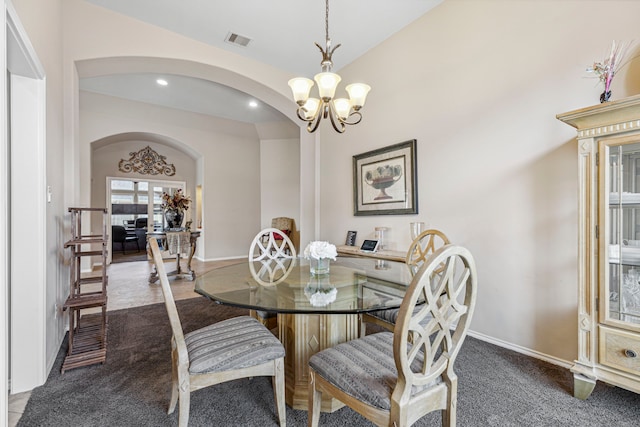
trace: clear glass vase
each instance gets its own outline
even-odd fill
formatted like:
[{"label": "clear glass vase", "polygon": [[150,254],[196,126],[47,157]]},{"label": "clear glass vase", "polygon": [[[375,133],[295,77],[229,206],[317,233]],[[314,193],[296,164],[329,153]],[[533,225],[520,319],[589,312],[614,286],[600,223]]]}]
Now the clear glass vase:
[{"label": "clear glass vase", "polygon": [[314,258],[310,258],[310,271],[312,275],[320,275],[329,274],[330,270],[330,258],[320,258],[318,259]]}]

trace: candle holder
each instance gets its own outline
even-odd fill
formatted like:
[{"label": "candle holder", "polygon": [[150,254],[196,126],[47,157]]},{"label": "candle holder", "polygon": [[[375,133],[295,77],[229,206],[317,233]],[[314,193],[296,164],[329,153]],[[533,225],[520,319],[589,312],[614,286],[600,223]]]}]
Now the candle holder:
[{"label": "candle holder", "polygon": [[410,225],[410,231],[411,239],[412,241],[416,239],[426,228],[424,222],[411,222]]},{"label": "candle holder", "polygon": [[378,250],[382,250],[386,249],[385,240],[385,233],[390,229],[387,227],[376,227],[375,229],[375,233],[376,239],[379,243],[378,246]]}]

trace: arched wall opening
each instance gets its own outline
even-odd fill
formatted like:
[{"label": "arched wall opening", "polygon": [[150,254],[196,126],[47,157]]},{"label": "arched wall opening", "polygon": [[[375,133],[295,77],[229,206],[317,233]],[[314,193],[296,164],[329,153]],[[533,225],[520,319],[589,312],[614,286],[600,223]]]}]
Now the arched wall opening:
[{"label": "arched wall opening", "polygon": [[[93,153],[104,144],[111,144],[123,135],[156,135],[157,143],[180,150],[194,158],[197,172],[194,184],[189,184],[202,190],[202,203],[204,234],[196,257],[205,260],[231,258],[246,255],[246,248],[256,230],[265,225],[261,214],[261,200],[271,187],[261,188],[261,151],[269,148],[268,142],[289,143],[295,139],[298,180],[290,192],[295,201],[295,212],[283,214],[294,218],[300,232],[300,245],[311,239],[316,229],[315,139],[296,124],[292,133],[290,124],[281,131],[277,125],[257,126],[211,117],[176,111],[170,112],[163,108],[76,90],[78,110],[77,119],[80,137],[77,144],[79,163],[78,168],[79,198],[87,204],[94,202],[92,186],[82,185],[94,179],[91,169]],[[127,57],[115,57],[76,61],[76,87],[80,78],[127,73],[161,72],[205,79],[243,91],[278,110],[291,120],[295,120],[295,111],[290,100],[280,93],[253,80],[221,68],[191,61],[161,58]],[[293,181],[289,171],[285,185],[290,185]],[[214,232],[207,234],[206,229]]]},{"label": "arched wall opening", "polygon": [[[193,203],[187,211],[185,221],[192,221],[195,229],[197,221],[194,213],[198,211],[196,204],[201,202],[196,197],[196,188],[202,184],[202,174],[198,166],[201,161],[201,156],[190,147],[180,142],[162,135],[147,133],[132,132],[108,136],[91,143],[91,206],[111,208],[112,201],[110,195],[111,191],[109,185],[114,178],[136,182],[148,182],[151,189],[165,182],[183,182],[187,184],[183,189],[186,195],[191,197]],[[138,158],[147,147],[162,158],[152,158],[155,163],[165,162],[169,166],[163,172],[162,168],[149,168],[154,173],[121,167],[121,162],[125,164],[132,158]],[[120,217],[114,217],[111,209],[107,226],[108,231],[112,225],[123,225]],[[92,220],[94,234],[100,232],[96,228],[102,225],[101,218],[95,216]],[[139,240],[139,246],[144,250],[146,242],[143,234]],[[108,262],[110,263],[115,250],[110,243]]]}]

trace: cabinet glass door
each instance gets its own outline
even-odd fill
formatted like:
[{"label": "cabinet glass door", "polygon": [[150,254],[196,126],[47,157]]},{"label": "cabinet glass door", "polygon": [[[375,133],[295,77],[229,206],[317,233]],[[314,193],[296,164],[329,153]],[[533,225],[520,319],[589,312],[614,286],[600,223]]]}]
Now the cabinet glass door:
[{"label": "cabinet glass door", "polygon": [[602,280],[600,299],[600,314],[602,323],[620,324],[620,323],[640,325],[640,144],[637,139],[633,140],[602,140],[599,153],[600,161],[600,195],[603,199],[600,204],[600,242],[604,261],[602,266],[600,280]]}]

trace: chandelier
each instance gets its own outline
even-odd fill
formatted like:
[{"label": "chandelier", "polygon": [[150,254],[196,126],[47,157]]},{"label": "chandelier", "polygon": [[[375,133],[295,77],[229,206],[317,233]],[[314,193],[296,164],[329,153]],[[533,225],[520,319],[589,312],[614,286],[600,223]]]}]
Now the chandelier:
[{"label": "chandelier", "polygon": [[307,131],[311,133],[315,132],[321,120],[329,118],[334,129],[341,134],[345,131],[345,125],[356,125],[363,119],[360,110],[364,104],[371,87],[362,83],[351,84],[345,87],[350,99],[342,98],[334,98],[336,89],[341,79],[339,75],[331,72],[333,64],[331,57],[333,53],[341,44],[331,48],[331,41],[329,37],[329,0],[326,0],[325,27],[325,36],[326,46],[324,50],[318,43],[314,43],[322,52],[321,73],[315,75],[314,79],[318,85],[319,98],[310,98],[309,94],[314,82],[308,78],[298,77],[290,80],[288,84],[292,90],[294,99],[298,106],[297,114],[300,119],[308,123]]}]

